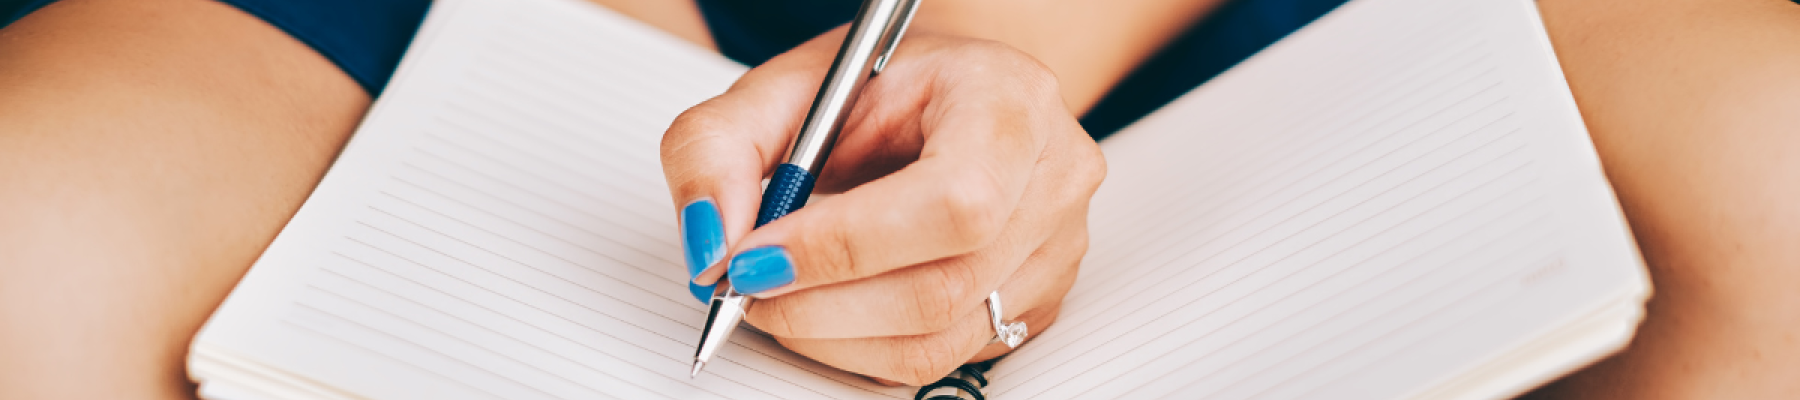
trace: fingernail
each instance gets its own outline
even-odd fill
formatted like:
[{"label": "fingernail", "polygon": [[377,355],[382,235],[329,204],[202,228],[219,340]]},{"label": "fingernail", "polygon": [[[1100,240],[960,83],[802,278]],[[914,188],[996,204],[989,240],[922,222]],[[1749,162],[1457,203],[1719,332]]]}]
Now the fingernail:
[{"label": "fingernail", "polygon": [[[715,203],[709,199],[702,199],[690,203],[682,209],[681,217],[682,243],[686,258],[690,280],[697,276],[708,267],[720,261],[726,253],[725,242],[721,215]],[[690,290],[703,303],[708,302],[712,294],[711,285],[705,286],[696,285],[689,281]],[[703,296],[701,288],[705,288]]]},{"label": "fingernail", "polygon": [[691,294],[695,296],[698,300],[704,304],[709,304],[715,292],[716,284],[703,286],[694,283],[690,281],[688,284]]},{"label": "fingernail", "polygon": [[784,249],[778,246],[767,246],[746,250],[733,257],[729,265],[728,274],[731,284],[740,293],[751,295],[777,288],[793,283],[795,279],[793,264],[789,255]]}]

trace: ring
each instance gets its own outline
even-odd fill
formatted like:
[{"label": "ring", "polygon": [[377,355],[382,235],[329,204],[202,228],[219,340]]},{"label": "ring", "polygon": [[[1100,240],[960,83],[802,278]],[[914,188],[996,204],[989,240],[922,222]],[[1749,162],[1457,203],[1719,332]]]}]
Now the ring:
[{"label": "ring", "polygon": [[987,303],[991,321],[996,334],[994,338],[990,340],[990,344],[997,342],[1005,343],[1010,348],[1016,348],[1023,342],[1027,335],[1027,325],[1021,321],[1003,322],[1003,313],[1000,296],[997,291],[990,293]]}]

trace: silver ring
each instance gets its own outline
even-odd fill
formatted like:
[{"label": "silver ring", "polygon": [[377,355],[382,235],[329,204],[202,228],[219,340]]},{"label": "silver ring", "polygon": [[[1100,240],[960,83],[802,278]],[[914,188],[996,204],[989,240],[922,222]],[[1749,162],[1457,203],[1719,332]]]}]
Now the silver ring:
[{"label": "silver ring", "polygon": [[1000,296],[996,290],[990,293],[987,303],[991,321],[996,335],[989,343],[999,342],[1004,343],[1010,348],[1017,348],[1024,340],[1028,333],[1026,324],[1021,321],[1003,321],[1003,313]]}]

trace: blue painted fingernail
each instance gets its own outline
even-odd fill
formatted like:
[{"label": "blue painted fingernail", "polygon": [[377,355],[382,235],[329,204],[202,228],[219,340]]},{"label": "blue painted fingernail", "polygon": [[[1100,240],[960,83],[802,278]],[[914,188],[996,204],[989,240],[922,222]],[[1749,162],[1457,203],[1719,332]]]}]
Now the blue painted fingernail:
[{"label": "blue painted fingernail", "polygon": [[[721,215],[715,203],[709,199],[702,199],[693,202],[684,207],[681,214],[682,245],[685,253],[690,280],[708,267],[720,261],[726,253],[725,242]],[[712,294],[711,286],[699,286],[690,283],[690,289],[701,302],[708,302]],[[705,288],[703,296],[701,288]]]},{"label": "blue painted fingernail", "polygon": [[790,256],[784,249],[778,246],[767,246],[746,250],[732,258],[728,271],[729,279],[735,290],[745,294],[754,294],[787,285],[795,281],[795,273]]},{"label": "blue painted fingernail", "polygon": [[688,283],[689,289],[692,295],[693,295],[704,304],[709,304],[715,292],[716,284],[712,285],[702,286],[694,283],[690,280]]}]

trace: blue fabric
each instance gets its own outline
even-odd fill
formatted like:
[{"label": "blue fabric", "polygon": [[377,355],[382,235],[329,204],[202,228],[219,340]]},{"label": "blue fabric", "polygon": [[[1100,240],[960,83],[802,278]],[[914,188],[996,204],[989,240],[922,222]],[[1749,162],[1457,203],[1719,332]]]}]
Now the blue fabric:
[{"label": "blue fabric", "polygon": [[55,0],[0,0],[0,19],[0,28],[2,28]]},{"label": "blue fabric", "polygon": [[[1265,47],[1335,8],[1347,0],[1232,0],[1186,31],[1126,77],[1080,119],[1084,127],[1095,139],[1104,138],[1194,88]],[[696,0],[723,54],[737,61],[754,66],[853,18],[859,2],[854,0]]]},{"label": "blue fabric", "polygon": [[842,24],[848,23],[860,6],[860,0],[695,0],[721,53],[734,60],[752,66],[756,66],[785,51]]},{"label": "blue fabric", "polygon": [[1342,4],[1347,0],[1240,0],[1227,3],[1168,44],[1120,82],[1081,118],[1082,126],[1096,139],[1101,139],[1145,116]]},{"label": "blue fabric", "polygon": [[[1124,79],[1080,120],[1094,138],[1104,137],[1151,112],[1344,2],[1346,0],[1233,0],[1179,36]],[[320,52],[335,63],[372,95],[378,95],[389,79],[429,7],[430,0],[221,0],[271,23]],[[723,54],[745,64],[755,66],[825,31],[849,21],[859,5],[859,0],[696,0]],[[54,0],[0,0],[0,27]]]},{"label": "blue fabric", "polygon": [[[431,0],[220,0],[264,20],[310,46],[332,61],[372,95],[378,95],[387,83],[428,9]],[[13,4],[0,3],[1,27],[55,0],[14,0]]]},{"label": "blue fabric", "polygon": [[309,45],[334,62],[372,95],[378,95],[388,82],[429,8],[430,0],[221,0],[263,19]]}]

